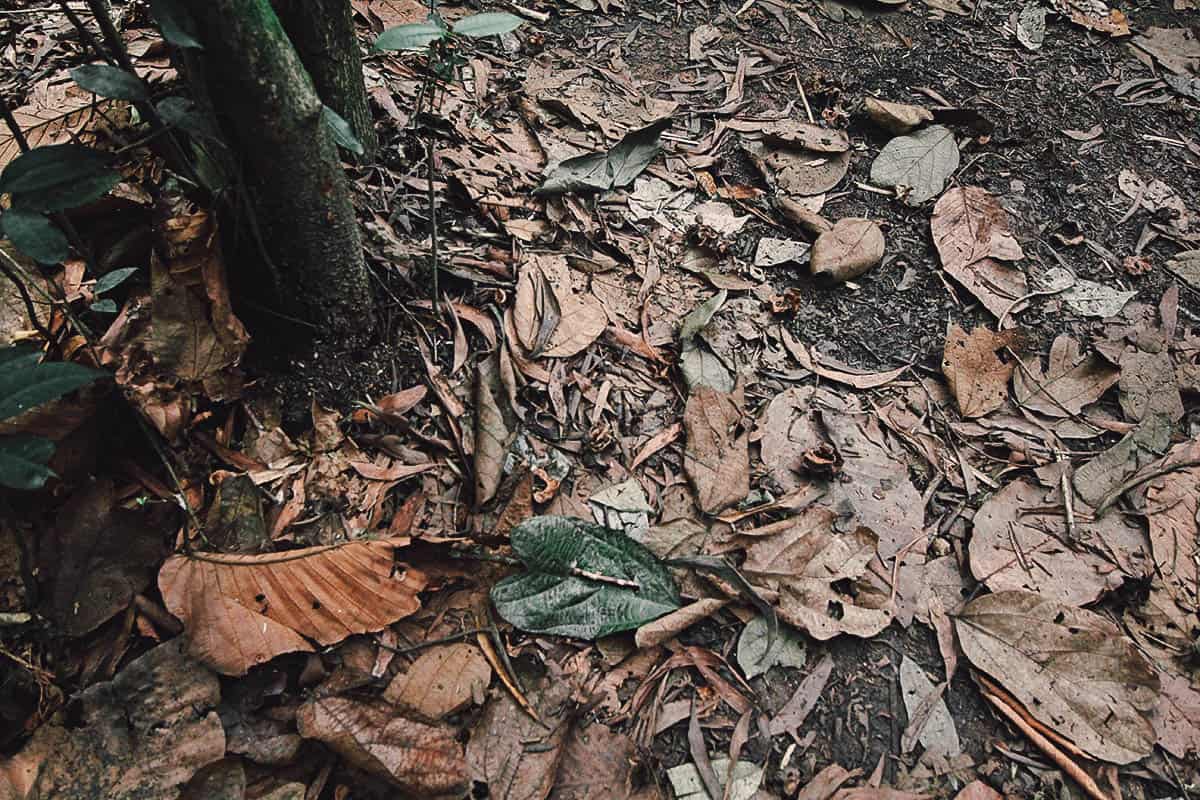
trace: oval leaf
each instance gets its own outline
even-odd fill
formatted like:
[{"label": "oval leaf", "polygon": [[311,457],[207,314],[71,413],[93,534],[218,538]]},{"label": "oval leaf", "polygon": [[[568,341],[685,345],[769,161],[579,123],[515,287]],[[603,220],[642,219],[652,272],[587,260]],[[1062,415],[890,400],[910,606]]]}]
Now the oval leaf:
[{"label": "oval leaf", "polygon": [[80,87],[101,97],[129,101],[143,101],[148,99],[146,88],[142,81],[135,75],[120,68],[105,64],[89,64],[77,67],[70,72],[72,78]]},{"label": "oval leaf", "polygon": [[95,149],[73,144],[62,144],[34,148],[11,161],[0,175],[0,193],[22,193],[42,191],[61,184],[77,181],[107,172],[107,160],[105,155]]},{"label": "oval leaf", "polygon": [[945,126],[935,125],[906,136],[900,136],[888,142],[872,164],[870,176],[873,183],[883,186],[909,189],[904,201],[909,205],[918,205],[940,194],[948,179],[959,166],[959,152],[953,133]]},{"label": "oval leaf", "polygon": [[199,49],[203,49],[197,37],[198,35],[196,24],[180,0],[150,0],[149,4],[152,17],[158,24],[163,37],[168,42],[179,47]]},{"label": "oval leaf", "polygon": [[33,490],[41,488],[50,477],[54,477],[55,473],[46,466],[55,451],[55,445],[51,440],[36,436],[20,434],[0,438],[0,485],[13,489],[24,490]]},{"label": "oval leaf", "polygon": [[486,12],[465,17],[453,24],[453,32],[458,35],[476,38],[502,34],[510,32],[521,26],[525,20],[512,14],[504,12]]},{"label": "oval leaf", "polygon": [[810,257],[810,268],[813,275],[840,282],[855,278],[879,264],[884,255],[885,243],[883,235],[878,225],[870,220],[858,218],[845,218],[837,221],[830,230],[821,234],[812,245]]},{"label": "oval leaf", "polygon": [[49,219],[43,214],[22,209],[9,209],[0,220],[4,234],[18,250],[42,264],[54,264],[65,260],[69,254],[69,243],[64,233]]},{"label": "oval leaf", "polygon": [[93,288],[93,294],[97,295],[101,295],[116,287],[137,271],[137,267],[129,267],[112,270],[100,277],[96,282]]},{"label": "oval leaf", "polygon": [[0,376],[0,420],[9,419],[94,381],[107,373],[68,362],[59,362],[38,364],[19,361],[16,368],[7,367]]},{"label": "oval leaf", "polygon": [[374,45],[374,50],[417,50],[425,48],[431,43],[445,36],[442,28],[432,23],[425,22],[402,25],[385,30],[377,39]]},{"label": "oval leaf", "polygon": [[516,627],[531,632],[591,639],[634,628],[679,608],[679,597],[671,576],[651,552],[628,536],[581,519],[552,516],[531,518],[514,528],[511,535],[513,549],[531,570],[503,580],[492,589],[491,598],[501,616]]},{"label": "oval leaf", "polygon": [[363,146],[356,136],[349,122],[330,107],[322,105],[322,117],[333,136],[336,143],[343,148],[357,155],[361,155],[365,152]]}]

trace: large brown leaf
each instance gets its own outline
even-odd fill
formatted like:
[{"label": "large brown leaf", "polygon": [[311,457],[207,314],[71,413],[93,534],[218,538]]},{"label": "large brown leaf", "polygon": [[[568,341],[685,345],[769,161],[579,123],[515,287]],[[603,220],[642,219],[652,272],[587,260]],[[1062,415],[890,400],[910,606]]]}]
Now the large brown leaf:
[{"label": "large brown leaf", "polygon": [[467,706],[475,698],[481,700],[491,679],[492,669],[485,656],[474,644],[458,642],[424,651],[403,673],[397,674],[384,693],[384,698],[423,719],[436,721]]},{"label": "large brown leaf", "polygon": [[1024,591],[1005,591],[975,599],[957,614],[954,624],[964,653],[973,665],[993,677],[1039,721],[1057,731],[1093,757],[1119,764],[1129,763],[1151,753],[1157,737],[1146,714],[1156,706],[1160,686],[1158,676],[1116,625],[1092,612],[1067,606]]},{"label": "large brown leaf", "polygon": [[996,333],[982,326],[974,329],[969,334],[956,324],[950,324],[945,344],[942,369],[962,415],[969,418],[983,416],[1001,407],[1008,397],[1007,384],[1016,364],[1000,361],[997,352],[1013,343],[1015,332]]},{"label": "large brown leaf", "polygon": [[732,394],[701,385],[694,388],[687,401],[684,418],[687,440],[684,456],[684,468],[696,489],[698,505],[705,513],[715,514],[745,498],[749,491],[748,433],[742,425],[742,399],[740,387]]},{"label": "large brown leaf", "polygon": [[1009,229],[1007,212],[991,194],[979,187],[955,187],[945,192],[935,205],[931,222],[932,235],[945,271],[965,287],[992,313],[998,317],[1005,313],[1015,300],[1027,294],[1028,288],[1024,273],[999,262],[1019,260],[1024,257],[1023,251]]},{"label": "large brown leaf", "polygon": [[353,634],[376,631],[416,611],[420,605],[417,595],[426,585],[422,572],[393,565],[394,543],[378,540],[250,556],[203,553],[172,556],[159,572],[159,586],[168,609],[184,622],[190,654],[224,674],[238,675],[285,652],[312,650],[307,638],[328,646]]},{"label": "large brown leaf", "polygon": [[1026,409],[1054,417],[1064,417],[1079,413],[1086,406],[1098,400],[1120,377],[1120,370],[1094,355],[1082,356],[1078,342],[1072,337],[1064,334],[1057,337],[1052,343],[1047,366],[1043,369],[1040,358],[1034,357],[1023,361],[1023,368],[1013,372],[1013,394],[1016,402]]},{"label": "large brown leaf", "polygon": [[[1151,483],[1147,491],[1147,507],[1150,543],[1156,572],[1169,596],[1180,608],[1194,613],[1200,610],[1200,526],[1197,515],[1200,510],[1200,466],[1172,471]],[[1200,456],[1200,442],[1193,441],[1174,448],[1169,456],[1182,460]]]},{"label": "large brown leaf", "polygon": [[354,766],[385,780],[414,796],[423,798],[461,797],[469,786],[462,747],[456,740],[456,728],[419,722],[403,717],[397,708],[381,700],[359,700],[343,697],[316,698],[297,711],[297,723],[301,736],[323,742]]},{"label": "large brown leaf", "polygon": [[560,255],[532,255],[521,268],[514,308],[514,321],[520,342],[532,357],[548,357],[565,358],[579,353],[597,339],[608,324],[608,317],[603,306],[590,291],[576,286],[565,257]]}]

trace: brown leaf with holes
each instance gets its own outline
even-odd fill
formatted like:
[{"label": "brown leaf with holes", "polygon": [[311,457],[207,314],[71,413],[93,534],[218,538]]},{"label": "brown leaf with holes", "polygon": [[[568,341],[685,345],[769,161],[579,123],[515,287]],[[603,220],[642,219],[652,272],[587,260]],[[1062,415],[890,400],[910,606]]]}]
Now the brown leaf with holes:
[{"label": "brown leaf with holes", "polygon": [[684,468],[696,489],[698,506],[706,513],[714,514],[742,500],[749,492],[749,468],[748,433],[742,423],[742,391],[739,386],[732,394],[701,385],[696,387],[688,398],[684,419],[687,441],[684,456]]},{"label": "brown leaf with holes", "polygon": [[1077,340],[1065,334],[1057,337],[1052,344],[1047,365],[1044,369],[1038,356],[1023,360],[1022,367],[1013,371],[1013,395],[1016,402],[1026,409],[1053,417],[1065,417],[1080,413],[1084,407],[1096,401],[1120,379],[1120,370],[1095,355],[1082,356]]},{"label": "brown leaf with holes", "polygon": [[993,314],[998,317],[1004,314],[1016,300],[1028,292],[1027,280],[1022,272],[1001,262],[1015,261],[1025,257],[1022,249],[1010,231],[1008,215],[997,199],[980,187],[955,187],[945,192],[935,205],[931,222],[932,235],[944,269],[970,292]]},{"label": "brown leaf with holes", "polygon": [[358,700],[346,697],[327,697],[314,700],[300,707],[297,713],[297,726],[302,737],[323,742],[354,766],[380,778],[415,796],[424,798],[461,796],[469,786],[462,747],[456,740],[457,728],[420,722],[402,716],[397,708],[381,700]]},{"label": "brown leaf with holes", "polygon": [[474,699],[482,699],[491,679],[492,671],[486,657],[475,645],[460,642],[426,650],[402,673],[396,675],[385,691],[383,698],[422,719],[435,721],[464,708]]},{"label": "brown leaf with holes", "polygon": [[1016,332],[1008,331],[998,334],[984,327],[976,328],[969,334],[957,325],[951,324],[947,333],[942,369],[962,415],[971,418],[983,416],[1001,407],[1007,398],[1009,379],[1015,366],[1013,362],[1006,363],[1000,360],[997,352],[1015,342]]},{"label": "brown leaf with holes", "polygon": [[395,545],[385,539],[256,555],[230,555],[204,552],[170,557],[160,570],[158,582],[166,607],[184,623],[189,653],[223,674],[238,675],[285,652],[313,650],[309,638],[327,646],[354,634],[376,631],[415,612],[420,606],[417,594],[426,587],[423,573],[393,563]]}]

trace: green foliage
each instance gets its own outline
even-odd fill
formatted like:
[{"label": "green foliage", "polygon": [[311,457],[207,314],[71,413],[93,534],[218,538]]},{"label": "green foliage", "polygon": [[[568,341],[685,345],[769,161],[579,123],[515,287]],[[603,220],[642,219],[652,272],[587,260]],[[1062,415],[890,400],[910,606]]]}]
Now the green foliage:
[{"label": "green foliage", "polygon": [[376,39],[374,50],[421,50],[441,40],[459,36],[478,38],[511,32],[524,23],[520,17],[504,12],[486,12],[468,16],[447,27],[438,14],[431,14],[426,22],[401,25],[386,30]]},{"label": "green foliage", "polygon": [[[112,270],[99,278],[93,288],[93,295],[98,298],[115,288],[136,272],[138,268],[131,267]],[[119,310],[116,301],[107,298],[96,300],[89,306],[89,310],[95,313],[115,313]]]},{"label": "green foliage", "polygon": [[164,39],[171,44],[184,48],[203,49],[198,39],[198,31],[195,23],[181,0],[150,0],[149,5],[152,16],[158,24]]},{"label": "green foliage", "polygon": [[429,22],[397,26],[383,31],[377,39],[374,45],[375,51],[394,50],[421,50],[447,35],[445,29]]},{"label": "green foliage", "polygon": [[454,24],[452,29],[455,34],[474,38],[505,34],[514,30],[523,24],[523,20],[515,15],[504,12],[485,12],[465,17]]},{"label": "green foliage", "polygon": [[659,137],[672,124],[669,118],[630,132],[606,153],[593,153],[564,160],[552,168],[534,193],[540,195],[558,194],[576,192],[600,192],[629,185],[650,163],[660,152]]},{"label": "green foliage", "polygon": [[[12,418],[94,381],[106,373],[76,364],[63,362],[38,364],[39,352],[28,347],[11,347],[0,352],[0,422]],[[0,485],[17,489],[37,489],[54,473],[46,466],[54,451],[53,442],[38,436],[20,434],[0,437]]]},{"label": "green foliage", "polygon": [[149,96],[145,86],[141,79],[123,69],[105,64],[90,64],[77,67],[70,72],[71,76],[79,86],[101,97],[136,102],[148,100]]},{"label": "green foliage", "polygon": [[5,235],[18,250],[39,262],[45,264],[53,264],[65,260],[69,254],[69,243],[64,233],[42,213],[18,208],[14,208],[5,212],[0,219],[0,225]]},{"label": "green foliage", "polygon": [[592,639],[637,627],[678,608],[680,600],[670,573],[649,550],[623,533],[581,519],[553,516],[532,517],[512,530],[511,539],[514,551],[530,570],[506,579],[495,586],[490,594],[499,614],[514,626],[532,632]]},{"label": "green foliage", "polygon": [[330,107],[322,105],[322,116],[325,123],[330,130],[337,144],[347,150],[357,155],[361,155],[365,152],[363,146],[356,136],[351,124]]}]

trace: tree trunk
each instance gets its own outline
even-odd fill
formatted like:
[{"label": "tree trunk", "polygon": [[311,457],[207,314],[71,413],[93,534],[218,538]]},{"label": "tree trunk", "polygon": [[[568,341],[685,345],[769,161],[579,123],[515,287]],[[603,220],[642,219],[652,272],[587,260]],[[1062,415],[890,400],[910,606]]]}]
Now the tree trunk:
[{"label": "tree trunk", "polygon": [[372,161],[378,146],[378,140],[368,102],[363,76],[361,56],[352,20],[352,11],[349,0],[275,0],[274,5],[286,31],[311,77],[322,101],[348,121],[364,149],[361,161]]},{"label": "tree trunk", "polygon": [[261,242],[287,312],[318,327],[318,338],[340,341],[350,347],[364,343],[375,327],[370,291],[353,205],[335,145],[321,112],[322,106],[311,81],[268,0],[189,0],[189,6],[202,31],[204,71],[209,82],[207,93],[236,153],[254,216],[247,225]]}]

